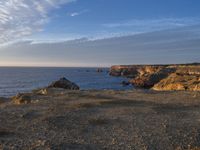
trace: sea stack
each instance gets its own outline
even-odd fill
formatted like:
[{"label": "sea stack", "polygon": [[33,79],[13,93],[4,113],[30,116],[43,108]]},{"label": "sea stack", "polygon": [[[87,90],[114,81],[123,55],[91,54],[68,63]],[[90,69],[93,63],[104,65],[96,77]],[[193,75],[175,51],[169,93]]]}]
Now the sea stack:
[{"label": "sea stack", "polygon": [[61,78],[57,81],[54,82],[47,87],[50,88],[61,88],[71,90],[79,90],[80,88],[78,85],[70,81],[64,77],[62,78]]}]

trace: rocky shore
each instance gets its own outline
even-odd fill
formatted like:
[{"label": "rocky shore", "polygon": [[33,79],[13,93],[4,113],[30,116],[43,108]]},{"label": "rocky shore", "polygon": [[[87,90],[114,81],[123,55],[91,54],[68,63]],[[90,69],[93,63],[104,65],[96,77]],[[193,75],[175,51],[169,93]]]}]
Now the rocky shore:
[{"label": "rocky shore", "polygon": [[115,76],[124,76],[130,79],[129,83],[135,86],[136,87],[143,88],[152,89],[160,91],[181,90],[198,91],[200,91],[200,64],[196,63],[198,64],[167,65],[136,65],[120,66],[122,65],[116,66],[112,66],[110,70],[110,75]]},{"label": "rocky shore", "polygon": [[196,150],[200,149],[200,92],[184,91],[162,92],[151,90],[139,90],[139,89],[123,91],[105,90],[79,90],[79,86],[65,78],[59,80],[54,82],[45,88],[33,90],[31,93],[21,93],[11,98],[0,98],[0,149],[3,150],[41,150],[45,149],[54,150],[95,150],[108,149],[115,150],[120,149],[129,150],[153,150],[157,149],[172,150]]}]

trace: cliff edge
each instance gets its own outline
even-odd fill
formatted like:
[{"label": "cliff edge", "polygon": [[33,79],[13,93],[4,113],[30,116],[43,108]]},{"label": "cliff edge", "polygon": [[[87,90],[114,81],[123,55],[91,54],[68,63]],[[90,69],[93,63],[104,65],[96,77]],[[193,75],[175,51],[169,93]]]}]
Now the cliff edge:
[{"label": "cliff edge", "polygon": [[112,66],[110,70],[110,75],[115,76],[123,76],[129,78],[130,78],[130,83],[136,87],[141,88],[145,88],[157,90],[161,91],[178,90],[179,90],[200,91],[200,64],[196,63],[192,64],[184,64],[164,65],[127,65]]}]

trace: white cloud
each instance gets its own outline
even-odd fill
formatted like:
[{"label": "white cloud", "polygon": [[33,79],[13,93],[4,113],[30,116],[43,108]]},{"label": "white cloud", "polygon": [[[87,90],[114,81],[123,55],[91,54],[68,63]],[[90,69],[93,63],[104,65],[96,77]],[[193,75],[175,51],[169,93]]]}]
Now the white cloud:
[{"label": "white cloud", "polygon": [[131,20],[115,23],[111,23],[103,24],[104,27],[109,28],[132,28],[137,31],[140,32],[140,31],[145,32],[159,30],[168,29],[178,27],[190,26],[192,25],[199,24],[200,22],[200,18],[163,18],[159,19],[143,19],[139,20],[135,19],[136,20]]},{"label": "white cloud", "polygon": [[53,9],[57,8],[62,4],[72,2],[77,0],[0,0],[0,44],[6,43],[12,40],[15,40],[24,36],[30,35],[35,32],[41,31],[42,30],[42,26],[47,22],[48,22],[48,14],[51,9]]},{"label": "white cloud", "polygon": [[78,12],[69,13],[69,16],[73,17],[78,16],[89,11],[90,10],[85,9],[85,10]]},{"label": "white cloud", "polygon": [[177,29],[172,29],[163,31],[159,31],[137,35],[133,35],[120,37],[115,37],[106,39],[94,40],[89,40],[85,38],[68,41],[57,42],[43,43],[34,43],[31,41],[26,41],[12,44],[4,47],[0,47],[0,65],[34,65],[55,66],[56,63],[58,67],[59,66],[79,66],[90,66],[107,65],[107,66],[115,64],[131,64],[168,63],[175,63],[198,62],[200,61],[200,49],[199,51],[200,43],[200,26],[192,26],[188,27],[184,27]]},{"label": "white cloud", "polygon": [[72,13],[70,15],[71,17],[78,16],[80,14],[77,12]]}]

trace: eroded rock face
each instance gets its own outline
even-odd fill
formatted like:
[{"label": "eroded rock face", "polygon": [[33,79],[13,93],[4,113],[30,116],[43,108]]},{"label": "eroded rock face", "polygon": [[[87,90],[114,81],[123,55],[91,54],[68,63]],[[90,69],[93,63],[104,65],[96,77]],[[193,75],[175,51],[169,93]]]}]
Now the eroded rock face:
[{"label": "eroded rock face", "polygon": [[169,66],[155,65],[131,65],[129,66],[112,66],[110,70],[110,75],[113,76],[123,76],[133,78],[135,77],[147,75],[157,73],[161,70],[162,70],[167,67]]},{"label": "eroded rock face", "polygon": [[150,76],[139,76],[129,81],[130,83],[136,87],[141,88],[152,88],[150,87],[154,86],[155,83],[157,79],[153,77],[155,76],[152,75],[148,75]]},{"label": "eroded rock face", "polygon": [[60,80],[53,82],[50,86],[49,84],[48,88],[61,88],[71,90],[79,90],[80,89],[79,86],[74,83],[70,81],[65,78],[61,78]]},{"label": "eroded rock face", "polygon": [[15,104],[19,104],[17,105],[23,104],[27,104],[31,103],[31,96],[30,96],[26,94],[22,94],[20,93],[16,95],[17,96],[12,97],[12,102]]},{"label": "eroded rock face", "polygon": [[175,71],[175,69],[174,67],[170,67],[163,65],[153,65],[137,65],[133,66],[114,66],[111,68],[110,75],[117,76],[123,76],[131,78],[130,83],[134,85],[135,87],[146,88],[150,88],[152,87],[161,80],[166,77],[171,73]]},{"label": "eroded rock face", "polygon": [[153,89],[155,90],[162,91],[179,90],[183,90],[196,91],[200,91],[200,75],[198,74],[186,74],[174,73],[172,74],[166,78],[162,80],[157,84],[154,85]]},{"label": "eroded rock face", "polygon": [[110,75],[113,76],[120,76],[133,77],[138,73],[137,69],[139,68],[136,66],[112,66],[110,70]]},{"label": "eroded rock face", "polygon": [[[165,67],[167,68],[161,67],[163,68],[159,68],[149,71],[143,71],[139,73],[141,74],[138,74],[138,76],[131,80],[129,82],[135,86],[135,87],[144,88],[152,88],[152,87],[163,79],[169,76],[169,74],[173,73],[174,71],[175,73],[175,69],[173,68],[169,68]],[[149,69],[148,66],[147,69]]]},{"label": "eroded rock face", "polygon": [[131,78],[130,83],[136,87],[143,88],[151,88],[155,90],[161,90],[159,91],[166,90],[183,90],[200,91],[200,64],[186,64],[182,65],[140,65],[120,66],[115,66],[111,67],[110,71],[110,75],[115,76],[124,76],[130,78]]}]

